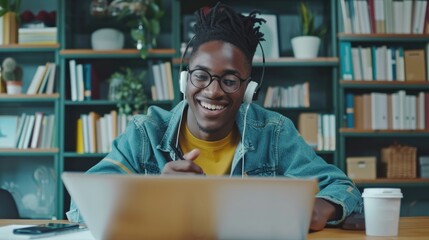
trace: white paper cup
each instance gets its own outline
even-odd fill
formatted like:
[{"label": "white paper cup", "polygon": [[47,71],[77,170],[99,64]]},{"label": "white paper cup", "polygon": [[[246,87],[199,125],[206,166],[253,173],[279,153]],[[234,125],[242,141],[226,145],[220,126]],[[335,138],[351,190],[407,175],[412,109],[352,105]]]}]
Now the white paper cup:
[{"label": "white paper cup", "polygon": [[398,232],[398,228],[400,211],[400,203],[403,196],[401,189],[397,188],[365,188],[362,196],[364,199],[365,221],[366,235],[371,236],[397,236]]}]

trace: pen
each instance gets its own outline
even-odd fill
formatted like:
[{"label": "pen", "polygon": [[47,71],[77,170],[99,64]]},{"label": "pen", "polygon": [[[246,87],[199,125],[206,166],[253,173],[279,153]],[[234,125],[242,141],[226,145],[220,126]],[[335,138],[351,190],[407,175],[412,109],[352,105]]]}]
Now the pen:
[{"label": "pen", "polygon": [[174,152],[177,157],[182,160],[185,160],[181,152],[175,145],[171,144],[170,145],[170,146]]}]

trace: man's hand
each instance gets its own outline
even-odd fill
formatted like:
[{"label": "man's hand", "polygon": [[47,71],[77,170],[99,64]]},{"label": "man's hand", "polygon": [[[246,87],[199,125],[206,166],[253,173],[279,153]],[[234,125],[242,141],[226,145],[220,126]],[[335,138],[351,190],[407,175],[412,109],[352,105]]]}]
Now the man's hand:
[{"label": "man's hand", "polygon": [[328,201],[320,198],[316,198],[311,220],[310,226],[310,230],[314,231],[318,231],[323,229],[326,225],[328,221],[335,220],[341,213],[340,214],[335,206],[335,205]]},{"label": "man's hand", "polygon": [[200,153],[201,152],[197,149],[193,149],[193,150],[189,152],[184,155],[185,160],[180,160],[168,162],[164,167],[162,171],[162,175],[167,174],[188,174],[192,175],[199,174],[204,174],[203,170],[197,165],[193,162],[199,155]]}]

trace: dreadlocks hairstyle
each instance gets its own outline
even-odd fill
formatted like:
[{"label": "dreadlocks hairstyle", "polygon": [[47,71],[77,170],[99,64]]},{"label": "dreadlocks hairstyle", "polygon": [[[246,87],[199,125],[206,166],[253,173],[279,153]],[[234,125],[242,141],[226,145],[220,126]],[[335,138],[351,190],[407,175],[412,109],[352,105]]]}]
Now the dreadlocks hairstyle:
[{"label": "dreadlocks hairstyle", "polygon": [[201,8],[194,13],[196,20],[194,27],[196,35],[193,41],[193,49],[192,53],[195,53],[200,45],[208,41],[217,40],[228,42],[239,48],[245,55],[249,61],[251,63],[258,44],[260,41],[264,41],[264,34],[259,31],[260,27],[254,25],[258,22],[259,26],[262,22],[267,22],[263,19],[255,16],[261,12],[253,11],[247,16],[245,16],[236,12],[230,7],[219,2],[212,8]]}]

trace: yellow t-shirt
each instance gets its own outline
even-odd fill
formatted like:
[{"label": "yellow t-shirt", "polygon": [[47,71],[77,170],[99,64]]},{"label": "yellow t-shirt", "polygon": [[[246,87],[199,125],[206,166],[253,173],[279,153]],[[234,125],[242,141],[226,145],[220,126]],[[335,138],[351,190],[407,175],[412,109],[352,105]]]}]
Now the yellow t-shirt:
[{"label": "yellow t-shirt", "polygon": [[231,166],[234,154],[237,146],[239,142],[239,136],[238,132],[236,128],[224,138],[220,140],[216,141],[207,141],[201,140],[192,135],[192,134],[185,123],[185,127],[181,131],[179,139],[179,145],[183,153],[186,153],[196,148],[200,149],[200,154],[198,158],[194,161],[197,165],[201,167],[206,175],[225,175],[230,173]]}]

